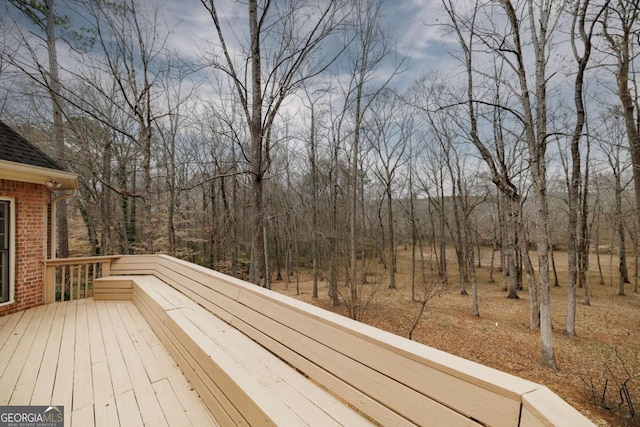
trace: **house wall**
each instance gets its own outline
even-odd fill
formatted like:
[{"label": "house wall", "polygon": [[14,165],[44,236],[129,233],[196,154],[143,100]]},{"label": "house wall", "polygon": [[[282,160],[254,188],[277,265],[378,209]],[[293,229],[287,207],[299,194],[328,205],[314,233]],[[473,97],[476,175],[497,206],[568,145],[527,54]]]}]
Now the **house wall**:
[{"label": "house wall", "polygon": [[48,245],[47,214],[51,196],[47,188],[43,185],[19,182],[0,179],[0,197],[12,197],[15,201],[15,274],[14,303],[0,306],[0,316],[43,304],[44,263]]}]

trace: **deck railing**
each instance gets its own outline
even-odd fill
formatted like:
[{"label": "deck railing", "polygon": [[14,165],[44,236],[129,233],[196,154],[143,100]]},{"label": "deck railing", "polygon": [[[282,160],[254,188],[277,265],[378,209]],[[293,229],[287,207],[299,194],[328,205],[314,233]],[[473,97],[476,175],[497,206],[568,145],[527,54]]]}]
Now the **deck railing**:
[{"label": "deck railing", "polygon": [[119,258],[119,256],[97,256],[95,257],[69,258],[51,259],[45,261],[44,296],[45,303],[57,302],[85,298],[93,296],[93,283],[95,279],[102,277],[106,277],[110,275],[111,260]]}]

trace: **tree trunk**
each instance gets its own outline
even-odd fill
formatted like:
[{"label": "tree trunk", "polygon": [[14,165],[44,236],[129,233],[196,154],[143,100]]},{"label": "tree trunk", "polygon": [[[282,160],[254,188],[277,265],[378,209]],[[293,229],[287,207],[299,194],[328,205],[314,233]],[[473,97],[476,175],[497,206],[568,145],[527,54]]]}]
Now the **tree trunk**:
[{"label": "tree trunk", "polygon": [[175,221],[176,189],[175,145],[175,136],[173,135],[170,139],[169,144],[166,162],[167,162],[168,175],[166,181],[168,186],[169,196],[169,204],[167,207],[167,230],[169,250],[169,255],[176,257],[176,244]]},{"label": "tree trunk", "polygon": [[[350,200],[350,284],[350,291],[351,305],[355,305],[357,298],[357,237],[357,207],[358,183],[358,163],[357,158],[359,151],[358,147],[359,131],[357,131],[354,138],[351,156],[351,166],[350,185],[351,189]],[[351,317],[355,319],[356,315],[352,307]]]},{"label": "tree trunk", "polygon": [[[411,229],[411,243],[412,249],[411,260],[411,289],[412,301],[416,302],[416,290],[415,286],[416,280],[416,251],[417,239],[416,226],[415,207],[413,181],[413,169],[411,163],[409,166],[409,194],[410,212],[409,210]],[[423,250],[422,246],[418,249],[422,252]]]},{"label": "tree trunk", "polygon": [[[232,276],[237,277],[239,276],[238,267],[238,231],[237,208],[239,206],[238,199],[238,180],[236,176],[232,177],[231,201],[228,212],[230,227],[231,249],[231,272]],[[234,146],[232,149],[232,170],[235,174],[237,167],[237,162],[235,148]]]},{"label": "tree trunk", "polygon": [[524,236],[524,227],[520,218],[521,202],[517,199],[512,199],[510,204],[506,208],[508,208],[506,225],[508,227],[505,231],[507,242],[507,255],[509,286],[507,298],[519,299],[517,291],[521,286],[519,274],[519,266],[517,262],[517,237],[519,233],[522,234],[519,241],[525,241],[525,251],[526,249],[526,240]]},{"label": "tree trunk", "polygon": [[516,282],[519,286],[522,283],[521,264],[523,264],[527,277],[530,311],[529,309],[530,319],[530,329],[533,330],[540,328],[540,298],[538,285],[536,281],[535,274],[529,255],[529,241],[523,219],[520,205],[518,204],[518,210],[517,214],[518,220],[517,228],[518,232],[519,252],[517,247],[515,253],[519,255],[520,261],[514,262],[515,270],[514,275],[519,276]]},{"label": "tree trunk", "polygon": [[316,154],[315,120],[314,109],[312,103],[311,110],[310,148],[311,179],[312,181],[312,222],[311,226],[312,250],[312,298],[318,298],[318,278],[319,274],[318,267],[318,178]]},{"label": "tree trunk", "polygon": [[583,304],[590,305],[590,290],[591,284],[589,275],[590,228],[588,223],[589,201],[590,168],[589,167],[590,163],[588,160],[590,157],[590,141],[588,136],[586,142],[586,159],[584,177],[582,189],[580,220],[580,237],[578,247],[579,270],[578,281],[578,285],[583,288],[584,294]]},{"label": "tree trunk", "polygon": [[638,238],[636,237],[633,242],[634,252],[634,288],[633,292],[638,294],[638,278],[639,268],[638,264],[639,260],[639,254],[640,256],[639,249]]},{"label": "tree trunk", "polygon": [[477,289],[477,283],[475,261],[474,256],[473,241],[471,237],[471,233],[468,218],[465,214],[464,225],[465,231],[464,229],[466,252],[467,266],[472,288],[472,314],[475,316],[479,316],[478,298]]},{"label": "tree trunk", "polygon": [[102,161],[102,176],[105,183],[100,194],[101,216],[101,234],[100,249],[101,255],[109,255],[113,254],[112,240],[112,222],[113,214],[112,210],[111,187],[112,184],[111,175],[112,149],[111,140],[108,140],[105,146]]},{"label": "tree trunk", "polygon": [[[218,254],[219,248],[219,242],[218,235],[220,234],[218,224],[216,220],[216,196],[215,185],[216,181],[214,178],[209,185],[203,185],[203,205],[205,214],[204,223],[204,227],[209,226],[209,245],[210,249],[209,254],[209,268],[214,269],[219,256]],[[211,203],[206,203],[207,197],[207,195]],[[207,210],[206,206],[210,206],[210,210]],[[206,244],[204,250],[206,255]]]},{"label": "tree trunk", "polygon": [[531,93],[528,87],[527,72],[525,68],[521,37],[520,20],[510,0],[501,0],[510,24],[517,63],[517,72],[520,89],[520,99],[523,108],[525,137],[527,142],[535,206],[536,242],[538,252],[540,317],[541,363],[552,368],[556,367],[553,345],[549,283],[548,225],[549,221],[546,174],[547,120],[546,91],[546,73],[548,36],[547,32],[552,6],[550,2],[537,5],[532,0],[528,0],[525,7],[528,9],[529,27],[533,46],[535,63],[535,80],[534,103],[530,99]]},{"label": "tree trunk", "polygon": [[[46,18],[46,37],[49,65],[49,77],[48,88],[52,103],[53,123],[53,133],[56,159],[60,166],[66,167],[66,156],[64,146],[64,126],[60,91],[61,87],[58,72],[59,70],[57,57],[55,27],[54,0],[45,0]],[[56,208],[57,215],[56,220],[58,251],[57,256],[63,258],[69,258],[69,251],[67,209],[67,200],[62,200]]]},{"label": "tree trunk", "polygon": [[268,248],[268,244],[267,225],[265,221],[263,227],[262,233],[263,239],[263,249],[265,269],[264,276],[264,287],[271,290],[271,273],[269,267]]},{"label": "tree trunk", "polygon": [[364,182],[364,164],[361,164],[360,172],[362,176],[359,180],[360,190],[360,195],[359,199],[360,205],[360,240],[360,283],[366,283],[367,263],[367,226],[366,228],[367,220],[367,216],[365,195]]},{"label": "tree trunk", "polygon": [[[366,71],[366,48],[361,53],[363,62],[358,73],[354,116],[355,124],[352,144],[350,180],[351,193],[350,196],[350,266],[351,272],[350,294],[352,309],[351,318],[357,319],[356,309],[358,297],[357,289],[358,285],[357,262],[357,241],[358,191],[360,187],[359,173],[360,141],[360,137],[362,122],[362,104],[364,79]],[[360,225],[364,228],[364,224]]]},{"label": "tree trunk", "polygon": [[[578,261],[584,257],[582,250],[583,242],[578,243],[578,211],[581,206],[586,208],[586,204],[580,204],[581,162],[580,143],[586,118],[583,96],[584,76],[591,52],[591,33],[587,34],[585,27],[586,14],[589,2],[578,1],[575,6],[571,36],[571,41],[575,58],[578,63],[578,71],[576,75],[574,86],[574,102],[576,109],[576,122],[571,141],[571,175],[568,188],[569,222],[568,220],[568,263],[567,316],[565,335],[575,336],[576,294],[576,284],[578,280],[578,275],[583,273]],[[575,37],[576,29],[584,46],[582,56],[578,55]],[[587,195],[586,185],[583,197]],[[581,215],[587,215],[583,211]]]},{"label": "tree trunk", "polygon": [[[346,234],[339,231],[338,216],[339,212],[338,205],[338,199],[340,191],[339,176],[340,178],[340,164],[339,160],[340,146],[340,138],[335,134],[333,140],[334,146],[333,146],[331,162],[332,168],[330,174],[331,196],[331,232],[330,249],[331,253],[330,270],[330,275],[328,295],[334,307],[340,303],[338,290],[339,272],[339,249],[340,241],[339,236]],[[345,277],[345,282],[349,279]]]},{"label": "tree trunk", "polygon": [[[446,280],[447,276],[447,263],[446,244],[445,221],[444,212],[440,212],[440,233],[439,244],[440,242],[439,264],[440,270],[439,270],[441,278]],[[444,186],[441,185],[440,190],[440,203],[444,210],[445,195],[444,194]],[[443,180],[442,174],[440,177],[441,184]]]},{"label": "tree trunk", "polygon": [[551,261],[551,266],[553,274],[553,286],[556,287],[560,287],[559,283],[556,265],[555,261],[554,244],[551,240],[549,244],[549,249]]},{"label": "tree trunk", "polygon": [[382,207],[386,198],[387,197],[381,198],[379,203],[377,211],[378,215],[378,224],[380,228],[380,235],[379,239],[381,244],[376,244],[376,248],[378,252],[379,263],[383,264],[383,266],[386,270],[388,268],[387,259],[385,251],[388,249],[384,223],[383,218],[383,214]]},{"label": "tree trunk", "polygon": [[391,182],[389,179],[386,191],[387,195],[388,220],[389,234],[389,250],[390,254],[389,279],[389,289],[396,289],[396,275],[395,277],[397,260],[396,261],[395,236],[394,229],[393,204],[393,198],[391,186]]},{"label": "tree trunk", "polygon": [[153,253],[153,233],[151,221],[152,211],[151,189],[152,185],[151,170],[151,144],[152,132],[150,123],[140,123],[143,128],[141,138],[141,142],[143,154],[142,168],[143,176],[143,185],[144,191],[142,199],[142,219],[141,224],[142,228],[141,233],[143,242],[145,249],[145,253]]},{"label": "tree trunk", "polygon": [[[468,280],[467,243],[467,236],[468,231],[464,219],[464,214],[461,210],[460,204],[463,202],[460,200],[464,195],[458,194],[460,190],[459,179],[454,178],[453,174],[452,165],[449,165],[452,181],[458,189],[454,188],[451,199],[454,216],[455,232],[455,248],[457,260],[459,276],[460,290],[460,295],[468,295],[466,285]],[[444,199],[442,199],[442,204],[441,215],[446,215],[445,210]]]},{"label": "tree trunk", "polygon": [[334,147],[331,160],[332,170],[330,175],[331,195],[331,236],[330,249],[331,253],[330,268],[330,275],[328,295],[331,301],[332,306],[336,306],[339,302],[338,287],[338,202],[339,184],[338,180],[339,170],[339,162],[338,158],[339,152],[339,145],[337,137],[334,141]]},{"label": "tree trunk", "polygon": [[[252,204],[251,228],[252,234],[251,246],[252,260],[250,270],[249,281],[256,284],[266,286],[267,275],[266,271],[264,223],[264,202],[263,198],[264,184],[263,180],[264,172],[262,111],[262,92],[260,42],[260,31],[258,23],[258,9],[257,0],[248,0],[249,12],[251,47],[250,59],[251,65],[251,81],[252,85],[251,92],[252,96],[251,113],[249,126],[251,142],[251,156],[250,160],[251,182],[251,188],[253,197]],[[261,282],[262,277],[265,281]]]},{"label": "tree trunk", "polygon": [[625,295],[625,283],[629,282],[628,277],[626,257],[626,240],[622,214],[622,191],[620,179],[620,174],[618,169],[617,174],[614,170],[616,185],[615,183],[616,191],[616,211],[617,225],[616,223],[619,241],[618,251],[619,255],[619,286],[618,295],[623,296]]},{"label": "tree trunk", "polygon": [[627,265],[626,264],[626,242],[624,228],[622,224],[618,225],[619,239],[619,286],[618,295],[623,296],[625,295],[625,285],[628,281]]}]

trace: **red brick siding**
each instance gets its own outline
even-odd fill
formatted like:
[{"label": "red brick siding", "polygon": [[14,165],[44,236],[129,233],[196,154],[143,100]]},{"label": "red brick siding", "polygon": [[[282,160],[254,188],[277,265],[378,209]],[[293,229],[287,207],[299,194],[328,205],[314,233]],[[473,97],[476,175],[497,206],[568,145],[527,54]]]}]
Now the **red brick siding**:
[{"label": "red brick siding", "polygon": [[48,245],[47,214],[50,201],[50,194],[44,185],[19,182],[0,179],[0,197],[10,197],[14,199],[15,225],[15,257],[14,261],[15,275],[14,303],[0,306],[0,316],[43,304],[44,261]]}]

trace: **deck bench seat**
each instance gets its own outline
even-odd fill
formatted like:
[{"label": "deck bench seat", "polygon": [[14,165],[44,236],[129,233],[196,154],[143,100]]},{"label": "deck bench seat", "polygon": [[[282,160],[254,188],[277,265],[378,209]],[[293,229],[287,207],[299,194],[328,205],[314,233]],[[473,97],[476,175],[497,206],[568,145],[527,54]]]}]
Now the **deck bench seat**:
[{"label": "deck bench seat", "polygon": [[133,300],[175,359],[216,419],[223,425],[287,425],[350,426],[371,425],[371,422],[317,385],[263,347],[179,291],[152,275],[127,277],[132,281]]},{"label": "deck bench seat", "polygon": [[106,277],[97,278],[94,280],[93,291],[93,298],[96,300],[132,300],[132,279],[137,276],[108,276]]}]

